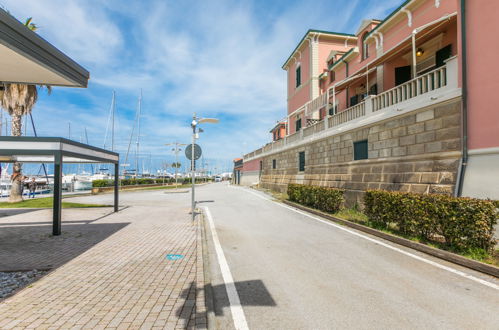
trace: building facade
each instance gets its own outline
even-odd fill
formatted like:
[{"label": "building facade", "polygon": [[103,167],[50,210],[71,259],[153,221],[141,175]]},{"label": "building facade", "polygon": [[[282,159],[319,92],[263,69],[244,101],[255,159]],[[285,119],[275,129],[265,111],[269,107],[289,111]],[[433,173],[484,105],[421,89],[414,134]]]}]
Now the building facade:
[{"label": "building facade", "polygon": [[[288,183],[301,183],[342,188],[346,190],[348,203],[359,202],[365,189],[382,189],[426,193],[441,193],[499,199],[499,112],[497,100],[484,98],[484,90],[492,92],[498,84],[495,78],[498,69],[489,66],[495,53],[483,31],[497,30],[493,24],[493,17],[499,13],[499,2],[482,2],[459,0],[407,0],[384,20],[363,20],[355,35],[312,30],[308,31],[283,66],[287,73],[287,116],[285,122],[286,136],[244,156],[241,184],[259,184],[266,188],[285,191]],[[483,15],[489,16],[490,20],[482,19]]]}]

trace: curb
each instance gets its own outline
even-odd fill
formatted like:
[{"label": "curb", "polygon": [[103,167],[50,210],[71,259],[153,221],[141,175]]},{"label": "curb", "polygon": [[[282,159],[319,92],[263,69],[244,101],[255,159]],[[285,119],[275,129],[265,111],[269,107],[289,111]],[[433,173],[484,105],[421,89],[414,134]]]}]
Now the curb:
[{"label": "curb", "polygon": [[301,210],[308,212],[326,219],[340,224],[384,239],[392,242],[430,255],[468,268],[479,272],[499,278],[499,268],[488,264],[466,258],[450,252],[434,248],[421,243],[416,242],[390,234],[353,222],[335,217],[326,213],[300,205],[290,201],[284,200],[283,203]]},{"label": "curb", "polygon": [[205,302],[207,313],[207,330],[214,330],[215,328],[214,300],[213,289],[211,283],[210,268],[210,264],[207,245],[206,227],[205,216],[203,212],[201,212],[200,226],[202,238],[202,244],[203,264],[205,284],[204,288],[205,298]]}]

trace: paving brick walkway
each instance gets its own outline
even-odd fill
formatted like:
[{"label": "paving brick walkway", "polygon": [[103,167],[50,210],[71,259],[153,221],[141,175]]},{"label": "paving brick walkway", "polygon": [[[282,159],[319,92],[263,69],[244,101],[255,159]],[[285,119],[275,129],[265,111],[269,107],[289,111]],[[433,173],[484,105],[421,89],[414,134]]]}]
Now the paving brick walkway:
[{"label": "paving brick walkway", "polygon": [[[147,329],[206,328],[207,321],[205,304],[201,230],[198,223],[191,223],[185,205],[172,203],[151,203],[134,205],[118,213],[103,217],[95,210],[63,210],[64,218],[72,222],[63,224],[63,236],[59,239],[53,239],[48,235],[38,243],[43,248],[49,248],[48,240],[57,241],[57,249],[77,250],[69,261],[35,283],[0,303],[0,329],[23,328],[50,329],[54,328],[129,329]],[[18,234],[22,243],[33,237],[31,225],[22,226],[20,216],[26,223],[33,222],[33,215],[37,216],[37,223],[50,217],[50,211],[38,211],[17,216],[15,226],[8,227],[10,235]],[[180,197],[166,197],[159,192],[139,193],[140,198],[149,200]],[[41,263],[57,263],[50,256],[39,254]],[[89,239],[99,231],[99,225],[106,231],[96,240]],[[180,260],[167,260],[167,254],[184,255]],[[74,245],[86,241],[85,251],[78,250]],[[0,218],[0,231],[5,229],[6,218]],[[16,252],[10,240],[7,244],[11,254]],[[33,258],[20,258],[21,263],[33,262]],[[46,224],[44,228],[49,233],[51,228]],[[99,220],[88,222],[92,216]],[[38,244],[30,241],[32,247]],[[93,225],[91,229],[84,228]]]}]

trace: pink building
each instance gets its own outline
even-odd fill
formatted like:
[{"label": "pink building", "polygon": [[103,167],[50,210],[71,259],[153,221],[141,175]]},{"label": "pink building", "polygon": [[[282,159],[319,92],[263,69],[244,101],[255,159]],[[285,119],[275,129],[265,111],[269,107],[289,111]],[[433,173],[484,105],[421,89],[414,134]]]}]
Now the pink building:
[{"label": "pink building", "polygon": [[[308,31],[283,65],[283,69],[287,71],[287,121],[286,137],[281,140],[274,138],[272,143],[245,156],[244,162],[261,161],[260,184],[283,191],[290,181],[341,187],[353,191],[376,188],[420,192],[436,192],[499,199],[499,114],[497,102],[493,96],[499,84],[496,78],[499,70],[494,64],[495,44],[490,42],[490,35],[497,35],[494,20],[499,13],[499,1],[443,0],[407,0],[382,21],[371,19],[362,21],[355,35],[313,30]],[[331,174],[340,168],[343,176],[339,179]],[[381,172],[374,176],[372,164]]]}]

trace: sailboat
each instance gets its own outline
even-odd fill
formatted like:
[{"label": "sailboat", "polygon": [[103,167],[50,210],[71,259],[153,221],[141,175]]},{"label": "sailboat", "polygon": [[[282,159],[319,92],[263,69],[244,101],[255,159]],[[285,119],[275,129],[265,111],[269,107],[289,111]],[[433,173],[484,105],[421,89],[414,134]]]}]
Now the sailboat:
[{"label": "sailboat", "polygon": [[[67,174],[63,175],[62,182],[65,188],[72,191],[83,190],[90,190],[92,187],[92,182],[96,180],[101,180],[114,179],[114,176],[109,174],[109,169],[104,167],[99,168],[97,173],[94,173],[94,169],[92,164],[92,173],[78,170],[77,173]],[[114,90],[112,94],[112,99],[107,122],[103,145],[103,149],[106,149],[110,132],[111,138],[111,151],[114,151],[115,124],[116,108],[116,93]],[[86,142],[88,145],[88,135],[85,127],[85,134]]]},{"label": "sailboat", "polygon": [[[140,130],[141,107],[142,101],[142,89],[141,89],[138,101],[138,105],[136,113],[135,121],[131,132],[127,152],[125,156],[125,160],[123,165],[124,169],[123,173],[125,178],[132,176],[136,178],[139,176],[139,164]],[[128,161],[130,153],[131,146],[136,126],[137,126],[137,132],[135,156],[135,169],[127,169],[128,165],[129,167]]]}]

